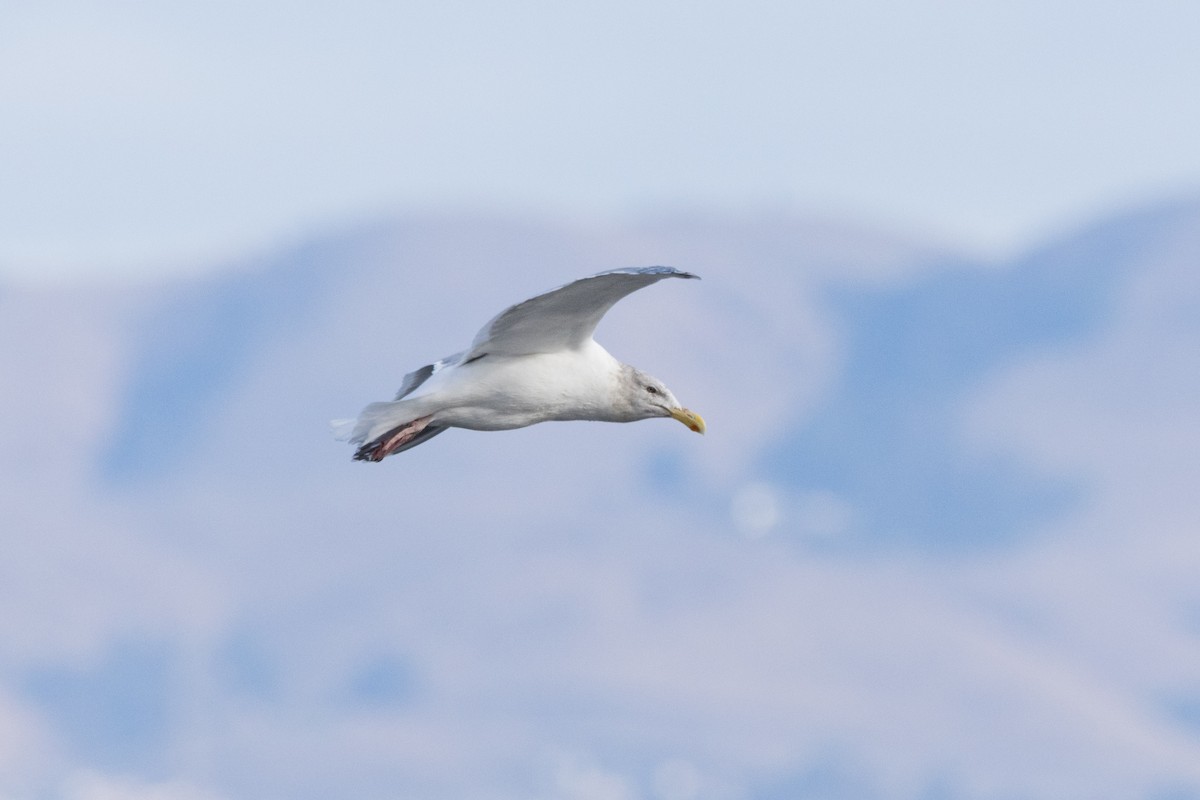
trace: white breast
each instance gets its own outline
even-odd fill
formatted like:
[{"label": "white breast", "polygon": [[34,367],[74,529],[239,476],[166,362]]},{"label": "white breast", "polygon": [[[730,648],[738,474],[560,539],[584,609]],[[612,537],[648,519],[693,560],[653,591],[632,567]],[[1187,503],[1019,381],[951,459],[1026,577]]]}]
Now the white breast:
[{"label": "white breast", "polygon": [[612,403],[620,364],[599,345],[591,340],[583,349],[519,356],[487,356],[472,363],[453,368],[431,380],[427,391],[421,392],[425,399],[440,406],[434,413],[433,423],[480,430],[512,429],[550,420],[613,420]]}]

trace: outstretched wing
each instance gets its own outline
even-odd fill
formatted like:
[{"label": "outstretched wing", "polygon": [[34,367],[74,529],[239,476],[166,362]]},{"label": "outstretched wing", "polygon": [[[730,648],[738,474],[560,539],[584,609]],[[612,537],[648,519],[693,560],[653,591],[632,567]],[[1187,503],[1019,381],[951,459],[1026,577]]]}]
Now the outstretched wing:
[{"label": "outstretched wing", "polygon": [[552,352],[579,346],[590,338],[603,315],[618,301],[629,294],[665,278],[695,278],[699,276],[670,267],[657,266],[653,267],[616,269],[578,280],[510,307],[484,326],[475,338],[464,362],[487,354],[516,355]]}]

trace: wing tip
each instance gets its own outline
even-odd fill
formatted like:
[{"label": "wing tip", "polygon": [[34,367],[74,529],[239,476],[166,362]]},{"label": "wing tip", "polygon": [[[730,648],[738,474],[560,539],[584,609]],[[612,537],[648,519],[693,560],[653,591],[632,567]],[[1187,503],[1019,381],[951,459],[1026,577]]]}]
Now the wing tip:
[{"label": "wing tip", "polygon": [[597,277],[601,275],[614,274],[645,275],[653,275],[661,277],[676,277],[688,279],[700,279],[699,275],[670,266],[660,265],[653,266],[617,268],[597,273]]}]

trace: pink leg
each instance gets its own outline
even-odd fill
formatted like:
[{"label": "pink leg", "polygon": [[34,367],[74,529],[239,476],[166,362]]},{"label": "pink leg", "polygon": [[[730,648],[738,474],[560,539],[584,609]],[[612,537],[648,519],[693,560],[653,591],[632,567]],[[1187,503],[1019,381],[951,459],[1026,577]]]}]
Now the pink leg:
[{"label": "pink leg", "polygon": [[391,430],[374,440],[362,446],[355,455],[356,460],[380,461],[410,441],[425,429],[430,423],[432,416],[426,416],[414,420]]}]

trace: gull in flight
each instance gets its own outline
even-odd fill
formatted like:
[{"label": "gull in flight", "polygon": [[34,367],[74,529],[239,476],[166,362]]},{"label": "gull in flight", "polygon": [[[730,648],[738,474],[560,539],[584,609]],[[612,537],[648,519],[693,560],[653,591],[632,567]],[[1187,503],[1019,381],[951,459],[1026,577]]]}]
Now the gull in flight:
[{"label": "gull in flight", "polygon": [[468,349],[406,374],[394,401],[372,403],[354,420],[335,421],[334,428],[339,437],[357,445],[355,460],[376,461],[411,448],[453,427],[484,431],[513,429],[551,420],[584,420],[628,422],[657,417],[672,417],[697,433],[705,433],[705,420],[680,404],[663,382],[614,358],[592,338],[601,317],[624,296],[666,278],[697,278],[692,274],[666,266],[610,270],[570,283],[507,308],[481,329]]}]

